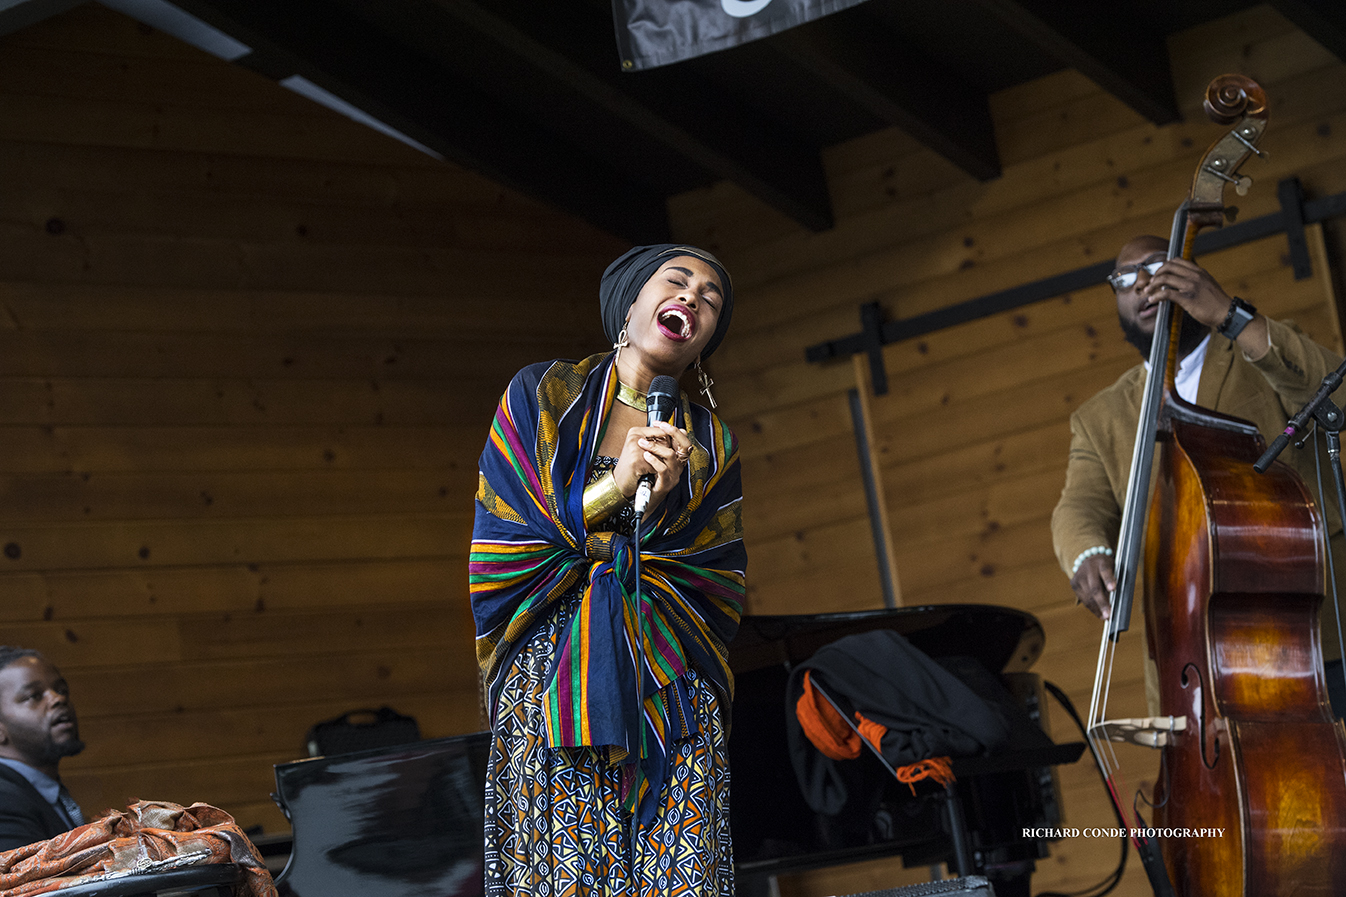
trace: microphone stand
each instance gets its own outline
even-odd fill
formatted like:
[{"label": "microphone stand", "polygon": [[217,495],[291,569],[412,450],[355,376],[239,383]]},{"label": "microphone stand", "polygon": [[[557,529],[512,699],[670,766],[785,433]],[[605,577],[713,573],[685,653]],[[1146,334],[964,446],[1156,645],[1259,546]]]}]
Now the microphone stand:
[{"label": "microphone stand", "polygon": [[[1341,408],[1328,397],[1342,384],[1346,371],[1346,360],[1339,367],[1325,376],[1319,389],[1306,405],[1288,421],[1285,431],[1278,436],[1253,466],[1257,472],[1264,473],[1293,437],[1312,419],[1324,433],[1328,449],[1329,467],[1335,489],[1340,518],[1346,526],[1346,483],[1342,469],[1340,432],[1346,419]],[[1325,545],[1331,578],[1334,610],[1336,614],[1339,640],[1341,632],[1341,617],[1339,599],[1330,543],[1329,539]],[[1346,683],[1346,659],[1343,659],[1342,680]]]}]

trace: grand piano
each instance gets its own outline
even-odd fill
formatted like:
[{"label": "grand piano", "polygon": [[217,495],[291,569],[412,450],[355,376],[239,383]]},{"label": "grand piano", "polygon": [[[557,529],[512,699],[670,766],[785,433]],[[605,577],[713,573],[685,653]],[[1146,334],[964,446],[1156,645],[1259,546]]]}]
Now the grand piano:
[{"label": "grand piano", "polygon": [[[988,875],[999,897],[1026,895],[1034,861],[1047,855],[1047,842],[1022,836],[1025,829],[1057,827],[1061,810],[1052,767],[1079,759],[1083,743],[1055,744],[1046,735],[984,757],[954,758],[957,782],[948,789],[923,781],[915,794],[883,772],[878,787],[866,790],[861,805],[837,817],[823,817],[807,808],[785,748],[785,684],[790,668],[837,638],[879,628],[895,630],[933,658],[971,657],[1001,678],[1035,726],[1044,718],[1037,678],[1027,671],[1041,654],[1045,635],[1036,619],[1022,611],[985,605],[952,605],[808,616],[746,616],[729,650],[737,684],[729,746],[732,772],[731,819],[739,894],[763,893],[771,875],[899,854],[908,866],[946,864],[956,873]],[[490,733],[473,734],[277,765],[275,798],[293,824],[289,859],[277,880],[279,894],[306,897],[359,894],[365,897],[473,897],[482,893],[483,794]],[[881,769],[877,756],[856,759],[858,774]]]}]

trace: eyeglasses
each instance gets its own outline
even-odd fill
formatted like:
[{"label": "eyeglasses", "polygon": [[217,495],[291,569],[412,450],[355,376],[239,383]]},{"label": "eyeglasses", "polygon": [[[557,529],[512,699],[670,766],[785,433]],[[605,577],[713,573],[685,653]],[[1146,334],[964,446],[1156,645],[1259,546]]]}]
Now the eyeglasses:
[{"label": "eyeglasses", "polygon": [[1168,259],[1160,259],[1142,264],[1124,266],[1110,274],[1107,279],[1116,292],[1133,286],[1137,281],[1139,272],[1143,270],[1153,277]]}]

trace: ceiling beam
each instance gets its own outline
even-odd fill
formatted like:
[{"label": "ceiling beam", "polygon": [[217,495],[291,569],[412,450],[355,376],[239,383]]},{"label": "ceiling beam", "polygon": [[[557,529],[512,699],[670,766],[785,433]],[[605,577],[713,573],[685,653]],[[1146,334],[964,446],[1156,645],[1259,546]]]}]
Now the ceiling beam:
[{"label": "ceiling beam", "polygon": [[1176,103],[1167,46],[1163,35],[1137,18],[1124,17],[1116,4],[1084,3],[1074,0],[976,0],[985,10],[1065,64],[1079,71],[1151,122],[1160,125],[1178,121],[1182,117]]},{"label": "ceiling beam", "polygon": [[891,37],[851,16],[832,16],[778,34],[767,41],[773,48],[872,114],[901,129],[978,180],[985,181],[1000,176],[1001,168],[986,94],[910,46],[894,47]]},{"label": "ceiling beam", "polygon": [[450,160],[511,188],[558,207],[609,232],[639,242],[668,239],[667,209],[664,194],[634,180],[557,136],[516,115],[472,83],[369,28],[367,24],[320,0],[287,0],[283,5],[267,0],[174,0],[176,5],[255,49],[238,63],[279,79],[296,73]]},{"label": "ceiling beam", "polygon": [[52,16],[62,13],[82,4],[87,0],[0,0],[0,35],[9,34],[30,26]]},{"label": "ceiling beam", "polygon": [[1346,5],[1340,0],[1272,0],[1271,5],[1286,18],[1342,61],[1346,61]]},{"label": "ceiling beam", "polygon": [[[532,66],[567,85],[588,102],[713,175],[733,182],[755,197],[813,231],[826,230],[833,225],[829,194],[818,148],[774,123],[766,120],[700,78],[687,66],[634,73],[620,72],[610,11],[587,3],[533,2],[489,7],[475,0],[430,0],[512,52],[520,65]],[[571,119],[574,126],[602,142],[582,115]]]}]

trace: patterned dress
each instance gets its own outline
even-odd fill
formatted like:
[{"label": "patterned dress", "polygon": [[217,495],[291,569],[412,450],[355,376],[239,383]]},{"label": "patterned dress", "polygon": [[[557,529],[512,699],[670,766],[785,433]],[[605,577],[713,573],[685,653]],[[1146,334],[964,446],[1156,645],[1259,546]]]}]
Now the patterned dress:
[{"label": "patterned dress", "polygon": [[[598,894],[648,897],[732,897],[734,889],[728,806],[727,733],[723,727],[718,687],[692,670],[684,675],[695,720],[691,736],[675,742],[671,772],[654,823],[632,834],[633,819],[621,806],[619,769],[608,765],[605,748],[547,748],[542,698],[559,642],[580,600],[576,588],[525,644],[508,669],[498,701],[486,794],[486,893],[492,897],[585,897]],[[606,525],[628,535],[634,515],[629,505]],[[616,465],[615,459],[599,457],[591,468],[590,482]]]}]

